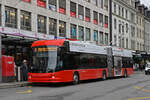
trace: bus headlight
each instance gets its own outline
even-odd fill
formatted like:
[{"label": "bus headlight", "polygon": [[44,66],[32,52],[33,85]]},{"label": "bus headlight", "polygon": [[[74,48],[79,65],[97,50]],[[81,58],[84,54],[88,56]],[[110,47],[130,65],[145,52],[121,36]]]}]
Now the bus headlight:
[{"label": "bus headlight", "polygon": [[55,78],[55,76],[52,76],[52,78]]},{"label": "bus headlight", "polygon": [[31,79],[31,76],[28,76],[29,79]]}]

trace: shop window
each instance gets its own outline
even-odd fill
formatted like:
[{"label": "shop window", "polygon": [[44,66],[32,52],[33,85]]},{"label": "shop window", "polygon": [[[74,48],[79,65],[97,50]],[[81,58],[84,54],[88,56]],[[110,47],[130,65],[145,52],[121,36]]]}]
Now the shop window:
[{"label": "shop window", "polygon": [[78,15],[79,19],[84,20],[84,7],[80,5],[78,5]]},{"label": "shop window", "polygon": [[97,44],[98,41],[98,31],[94,30],[94,42],[95,40]]},{"label": "shop window", "polygon": [[88,22],[90,22],[90,9],[88,8],[85,9],[85,15],[86,13],[85,18],[85,20]]},{"label": "shop window", "polygon": [[90,41],[91,36],[90,29],[91,28],[86,28],[86,41]]},{"label": "shop window", "polygon": [[108,11],[108,0],[104,0],[104,9]]},{"label": "shop window", "polygon": [[42,33],[46,33],[46,17],[44,16],[38,15],[38,20],[37,18],[38,23],[37,21],[38,25],[37,24],[38,27],[38,32]]},{"label": "shop window", "polygon": [[20,18],[21,20],[21,29],[27,30],[31,30],[31,13],[30,12],[22,11],[21,12]]},{"label": "shop window", "polygon": [[70,28],[71,38],[74,39],[78,38],[77,37],[76,25],[72,24],[71,23]]},{"label": "shop window", "polygon": [[59,13],[66,14],[66,0],[59,0]]},{"label": "shop window", "polygon": [[66,37],[66,22],[60,21],[59,22],[59,36],[64,37]]},{"label": "shop window", "polygon": [[103,26],[103,14],[99,13],[99,22],[100,26]]},{"label": "shop window", "polygon": [[95,10],[93,13],[93,19],[94,17],[93,22],[94,24],[98,24],[98,14]]},{"label": "shop window", "polygon": [[84,41],[84,28],[85,27],[79,26],[78,30],[79,28],[79,40]]},{"label": "shop window", "polygon": [[104,27],[107,28],[108,28],[108,16],[105,16],[105,22]]},{"label": "shop window", "polygon": [[76,17],[76,3],[72,2],[70,2],[70,16],[72,17]]},{"label": "shop window", "polygon": [[105,43],[103,42],[104,40],[103,39],[104,35],[103,37],[103,32],[100,32],[100,44],[101,44]]},{"label": "shop window", "polygon": [[49,9],[53,11],[56,11],[57,9],[57,0],[49,0],[48,5]]},{"label": "shop window", "polygon": [[30,0],[20,0],[28,3],[29,3],[32,1]]},{"label": "shop window", "polygon": [[37,6],[39,6],[45,8],[46,8],[46,0],[37,0]]},{"label": "shop window", "polygon": [[57,20],[52,18],[49,18],[49,34],[54,35],[56,36],[57,34]]},{"label": "shop window", "polygon": [[9,7],[5,7],[5,26],[8,27],[17,28],[17,9]]}]

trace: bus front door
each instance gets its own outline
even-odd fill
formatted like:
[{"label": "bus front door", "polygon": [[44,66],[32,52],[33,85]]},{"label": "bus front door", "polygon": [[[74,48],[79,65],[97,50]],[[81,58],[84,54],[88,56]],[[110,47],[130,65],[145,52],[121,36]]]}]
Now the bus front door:
[{"label": "bus front door", "polygon": [[122,71],[121,73],[122,69],[121,71],[122,67],[122,58],[120,57],[115,56],[114,59],[114,76],[121,76],[122,74],[121,75]]}]

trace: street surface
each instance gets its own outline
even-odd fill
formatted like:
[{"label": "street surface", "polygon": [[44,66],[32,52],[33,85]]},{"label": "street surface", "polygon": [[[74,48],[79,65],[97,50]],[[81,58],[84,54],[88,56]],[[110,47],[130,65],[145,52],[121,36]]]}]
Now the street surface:
[{"label": "street surface", "polygon": [[136,72],[135,74],[127,78],[121,78],[109,79],[105,81],[99,80],[93,80],[89,82],[83,82],[78,85],[64,84],[66,85],[57,84],[56,86],[54,85],[38,85],[22,87],[5,89],[0,89],[0,100],[150,100],[150,75],[145,76],[143,71],[143,73],[139,72]]}]

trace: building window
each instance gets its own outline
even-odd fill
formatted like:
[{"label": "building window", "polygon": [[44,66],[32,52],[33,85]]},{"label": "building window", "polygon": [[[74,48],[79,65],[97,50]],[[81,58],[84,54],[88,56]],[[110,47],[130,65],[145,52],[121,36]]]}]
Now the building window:
[{"label": "building window", "polygon": [[98,14],[95,10],[93,13],[93,19],[94,17],[93,22],[94,24],[98,24]]},{"label": "building window", "polygon": [[121,16],[121,8],[119,4],[119,16]]},{"label": "building window", "polygon": [[37,0],[37,6],[39,6],[45,8],[46,8],[46,0]]},{"label": "building window", "polygon": [[108,11],[108,0],[104,0],[104,9]]},{"label": "building window", "polygon": [[126,39],[126,47],[128,50],[128,39]]},{"label": "building window", "polygon": [[124,17],[124,8],[122,8],[122,17]]},{"label": "building window", "polygon": [[97,0],[93,0],[94,5],[98,6],[96,5],[98,5],[98,1]]},{"label": "building window", "polygon": [[102,9],[103,7],[103,0],[99,0],[99,4]]},{"label": "building window", "polygon": [[1,5],[0,8],[0,27],[2,22],[1,19],[1,15],[2,17],[1,13],[2,15],[1,10]]},{"label": "building window", "polygon": [[75,17],[76,17],[76,3],[72,2],[70,2],[70,16]]},{"label": "building window", "polygon": [[84,7],[80,5],[78,5],[78,17],[79,19],[84,20]]},{"label": "building window", "polygon": [[114,39],[114,46],[117,46],[117,36],[115,34]]},{"label": "building window", "polygon": [[137,41],[137,50],[139,50],[139,43]]},{"label": "building window", "polygon": [[72,24],[71,23],[70,28],[71,38],[73,39],[77,39],[77,36],[76,25]]},{"label": "building window", "polygon": [[121,37],[119,35],[119,46],[121,49]]},{"label": "building window", "polygon": [[47,34],[46,33],[46,17],[44,16],[38,15],[38,20],[37,18],[38,22],[38,32],[43,33]]},{"label": "building window", "polygon": [[54,35],[56,36],[57,34],[57,20],[52,18],[49,18],[49,34]]},{"label": "building window", "polygon": [[21,29],[28,30],[32,31],[31,30],[31,13],[30,12],[22,11],[21,12],[21,17],[20,15],[21,23]]},{"label": "building window", "polygon": [[135,37],[135,27],[131,25],[131,36],[134,37]]},{"label": "building window", "polygon": [[115,17],[114,20],[114,29],[117,29],[117,21]]},{"label": "building window", "polygon": [[59,13],[66,14],[66,0],[59,0]]},{"label": "building window", "polygon": [[116,3],[114,3],[114,12],[116,15]]},{"label": "building window", "polygon": [[131,22],[134,23],[135,23],[135,14],[131,12]]},{"label": "building window", "polygon": [[126,10],[126,19],[128,19],[128,10]]},{"label": "building window", "polygon": [[60,21],[59,22],[59,36],[64,37],[66,37],[66,22]]},{"label": "building window", "polygon": [[90,0],[86,0],[84,1],[90,2]]},{"label": "building window", "polygon": [[90,41],[91,33],[90,32],[90,28],[86,28],[86,41]]},{"label": "building window", "polygon": [[133,40],[131,40],[131,49],[134,50],[135,50],[135,41]]},{"label": "building window", "polygon": [[85,8],[85,12],[86,16],[85,14],[85,20],[88,22],[90,22],[90,9],[89,8]]},{"label": "building window", "polygon": [[122,48],[124,48],[124,38],[122,38]]},{"label": "building window", "polygon": [[99,13],[99,22],[100,26],[103,26],[103,14]]},{"label": "building window", "polygon": [[80,26],[79,27],[79,40],[84,41],[84,27]]},{"label": "building window", "polygon": [[103,38],[103,32],[100,32],[100,44],[101,44],[105,43],[102,41],[104,41]]},{"label": "building window", "polygon": [[17,9],[9,7],[5,7],[5,26],[8,27],[17,28]]},{"label": "building window", "polygon": [[126,25],[126,33],[128,33],[128,28],[129,30],[128,24],[127,22]]},{"label": "building window", "polygon": [[22,1],[30,3],[32,1],[30,0],[20,0]]},{"label": "building window", "polygon": [[122,34],[124,34],[124,21],[122,24]]},{"label": "building window", "polygon": [[107,28],[108,28],[108,16],[105,16],[105,22],[104,27]]},{"label": "building window", "polygon": [[121,35],[121,21],[119,19],[119,32]]},{"label": "building window", "polygon": [[53,11],[57,11],[57,0],[49,0],[48,5],[49,9]]},{"label": "building window", "polygon": [[94,30],[94,42],[95,40],[97,44],[98,41],[98,31]]},{"label": "building window", "polygon": [[108,45],[108,33],[105,33],[105,45]]}]

